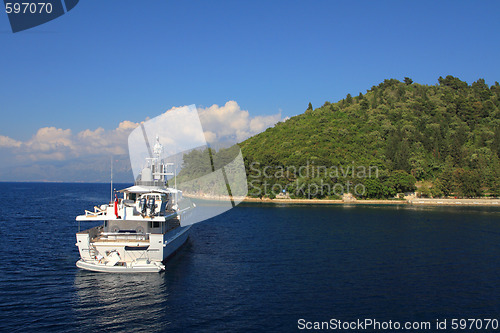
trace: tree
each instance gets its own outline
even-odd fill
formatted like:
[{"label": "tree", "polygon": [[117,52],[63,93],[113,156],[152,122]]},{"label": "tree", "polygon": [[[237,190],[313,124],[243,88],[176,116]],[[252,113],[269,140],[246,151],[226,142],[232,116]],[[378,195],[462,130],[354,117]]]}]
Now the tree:
[{"label": "tree", "polygon": [[467,88],[468,84],[464,81],[462,81],[459,79],[450,75],[449,75],[444,78],[444,79],[440,76],[438,80],[439,84],[443,86],[446,86],[456,90],[463,88]]},{"label": "tree", "polygon": [[441,189],[442,187],[442,185],[439,179],[436,179],[436,180],[430,190],[433,197],[436,198],[442,197],[444,194]]},{"label": "tree", "polygon": [[402,170],[395,170],[390,174],[388,181],[392,186],[397,193],[411,192],[415,190],[416,188],[415,184],[416,180],[413,176]]},{"label": "tree", "polygon": [[449,196],[454,192],[454,188],[453,165],[453,159],[449,154],[445,160],[444,169],[439,177],[436,181],[434,185],[436,189],[443,193],[444,196]]},{"label": "tree", "polygon": [[495,81],[495,84],[490,87],[490,88],[492,92],[496,92],[497,94],[500,93],[500,86],[499,82]]},{"label": "tree", "polygon": [[387,158],[392,162],[392,169],[397,170],[403,170],[408,171],[410,170],[409,157],[409,152],[408,139],[404,138],[404,134],[400,129],[392,131],[387,140],[386,153]]},{"label": "tree", "polygon": [[419,193],[421,197],[423,197],[428,198],[432,196],[432,194],[431,190],[428,186],[424,185],[422,185],[419,190]]},{"label": "tree", "polygon": [[414,82],[413,81],[411,78],[407,77],[404,78],[404,82],[406,85],[410,85]]},{"label": "tree", "polygon": [[373,92],[373,97],[371,103],[371,107],[374,109],[376,109],[378,105],[378,99],[377,90],[375,90],[374,94]]},{"label": "tree", "polygon": [[492,151],[496,153],[499,158],[500,156],[500,126],[496,126],[494,133],[493,141],[491,145],[492,147]]},{"label": "tree", "polygon": [[313,110],[313,107],[311,102],[309,102],[307,110]]},{"label": "tree", "polygon": [[479,98],[480,100],[485,101],[489,99],[491,95],[491,92],[488,86],[483,78],[481,78],[474,82],[473,82],[471,86],[474,91]]},{"label": "tree", "polygon": [[352,98],[351,94],[349,94],[351,93],[347,94],[346,98],[346,102],[348,105],[352,104],[353,99]]},{"label": "tree", "polygon": [[360,102],[361,110],[365,111],[369,109],[369,102],[365,99],[364,99]]},{"label": "tree", "polygon": [[384,194],[383,192],[383,188],[379,178],[368,178],[364,181],[365,191],[364,196],[368,198],[382,198]]},{"label": "tree", "polygon": [[477,172],[460,168],[455,170],[453,174],[455,181],[457,185],[457,189],[460,196],[465,197],[477,197],[481,195],[481,180],[480,176]]},{"label": "tree", "polygon": [[491,196],[496,197],[500,197],[500,179],[496,178],[493,182],[493,183],[490,187],[490,192]]}]

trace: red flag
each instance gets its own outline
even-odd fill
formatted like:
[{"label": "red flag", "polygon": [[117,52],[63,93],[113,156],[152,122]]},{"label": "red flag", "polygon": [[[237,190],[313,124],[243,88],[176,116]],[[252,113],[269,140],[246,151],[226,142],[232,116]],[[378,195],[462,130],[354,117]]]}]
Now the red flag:
[{"label": "red flag", "polygon": [[118,202],[116,194],[115,195],[114,207],[115,215],[118,219]]}]

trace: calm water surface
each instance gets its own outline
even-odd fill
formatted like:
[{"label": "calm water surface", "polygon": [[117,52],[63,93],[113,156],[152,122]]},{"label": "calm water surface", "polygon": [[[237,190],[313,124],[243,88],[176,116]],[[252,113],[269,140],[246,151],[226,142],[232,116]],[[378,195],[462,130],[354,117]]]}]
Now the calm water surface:
[{"label": "calm water surface", "polygon": [[179,253],[168,262],[165,273],[124,275],[95,273],[80,270],[74,266],[79,257],[75,241],[77,226],[75,216],[109,199],[109,184],[0,183],[0,331],[90,332],[108,330],[121,332],[148,331],[297,331],[297,320],[326,321],[335,318],[345,321],[368,318],[397,321],[432,321],[448,318],[500,318],[500,208],[449,208],[314,206],[283,206],[244,204],[218,217],[194,226],[189,240]]}]

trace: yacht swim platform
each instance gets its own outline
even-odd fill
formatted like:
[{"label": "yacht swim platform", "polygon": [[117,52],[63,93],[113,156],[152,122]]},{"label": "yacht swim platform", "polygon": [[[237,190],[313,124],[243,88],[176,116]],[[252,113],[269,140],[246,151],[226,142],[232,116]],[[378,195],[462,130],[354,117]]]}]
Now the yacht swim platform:
[{"label": "yacht swim platform", "polygon": [[100,262],[96,260],[95,262],[89,261],[84,261],[80,259],[77,261],[76,266],[80,268],[92,271],[99,272],[129,273],[159,273],[165,270],[165,266],[162,264],[155,261],[151,262],[147,260],[142,261],[137,259],[133,264],[117,263],[113,265],[108,265],[105,263]]}]

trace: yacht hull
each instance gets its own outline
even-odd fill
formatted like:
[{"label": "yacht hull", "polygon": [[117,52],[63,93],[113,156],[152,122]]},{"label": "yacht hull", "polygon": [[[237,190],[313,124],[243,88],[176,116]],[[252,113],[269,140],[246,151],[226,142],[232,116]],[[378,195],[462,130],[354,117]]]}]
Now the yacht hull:
[{"label": "yacht hull", "polygon": [[[191,225],[184,227],[180,227],[170,232],[163,234],[150,235],[149,243],[142,243],[141,246],[131,246],[124,243],[90,243],[86,246],[84,239],[79,239],[78,244],[82,259],[76,262],[76,266],[82,269],[99,272],[118,273],[157,273],[165,270],[164,262],[171,256],[186,242],[189,235],[189,230]],[[92,248],[99,253],[109,251],[117,251],[123,258],[133,258],[139,256],[137,259],[121,261],[110,265],[109,261],[97,260],[96,256],[90,256],[90,251],[85,247]],[[80,233],[81,237],[86,233]]]}]

